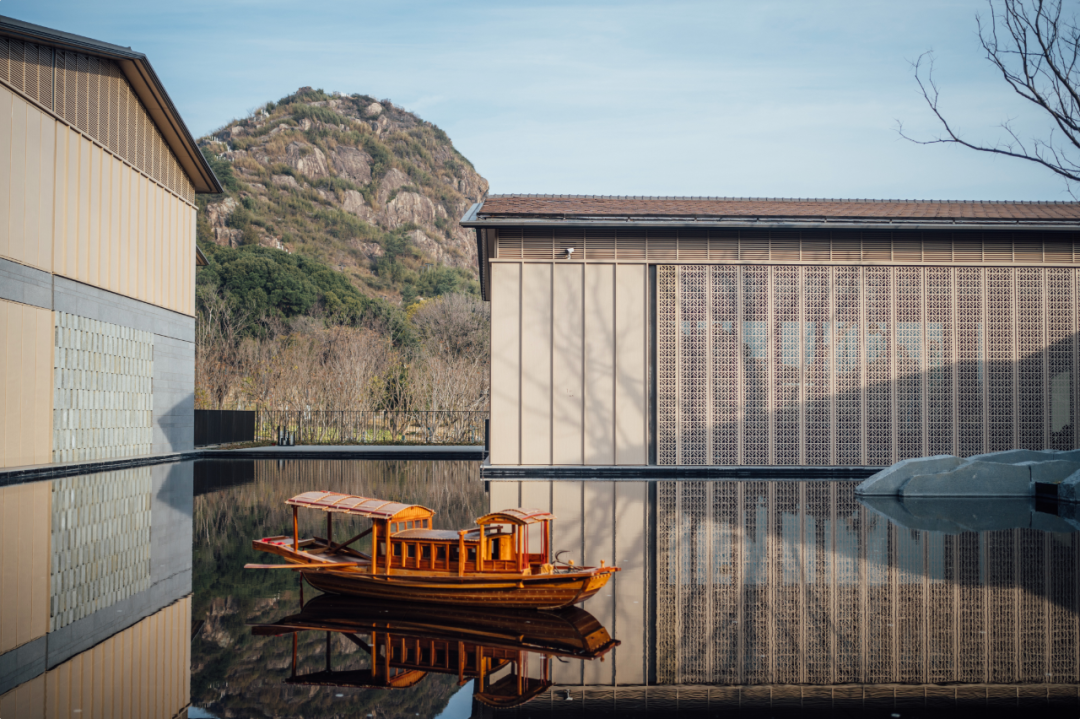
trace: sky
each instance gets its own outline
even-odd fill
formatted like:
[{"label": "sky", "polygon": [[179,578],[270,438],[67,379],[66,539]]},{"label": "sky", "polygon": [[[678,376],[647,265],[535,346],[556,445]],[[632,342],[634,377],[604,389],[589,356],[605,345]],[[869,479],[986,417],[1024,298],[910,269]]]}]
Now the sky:
[{"label": "sky", "polygon": [[915,145],[898,136],[898,120],[909,134],[930,140],[939,131],[915,84],[911,61],[933,50],[943,110],[968,139],[992,143],[1003,135],[999,125],[1010,118],[1029,133],[1042,133],[1046,122],[1006,87],[979,48],[975,15],[988,12],[985,0],[814,0],[776,0],[689,2],[548,2],[299,0],[0,0],[0,14],[125,46],[146,54],[194,136],[203,135],[303,86],[383,97],[444,129],[496,193],[1001,200],[1071,200],[1067,186],[1051,172],[1024,161],[986,155],[952,145]]}]

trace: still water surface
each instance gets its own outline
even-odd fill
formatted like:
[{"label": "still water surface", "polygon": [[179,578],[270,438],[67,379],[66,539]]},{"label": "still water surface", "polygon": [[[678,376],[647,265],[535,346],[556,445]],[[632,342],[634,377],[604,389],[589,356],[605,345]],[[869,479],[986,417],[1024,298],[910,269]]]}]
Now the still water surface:
[{"label": "still water surface", "polygon": [[[176,716],[207,717],[420,717],[696,715],[817,713],[883,717],[1005,714],[1076,715],[1080,705],[1080,522],[1063,509],[1012,500],[901,502],[890,500],[857,501],[848,481],[501,481],[483,485],[476,462],[205,460],[53,480],[1,489],[3,501],[48,500],[51,544],[44,561],[50,576],[47,635],[5,646],[0,658],[0,716]],[[543,618],[356,604],[319,596],[290,572],[243,570],[244,563],[267,561],[251,549],[251,538],[291,532],[285,499],[315,488],[422,504],[435,510],[435,528],[465,528],[486,511],[521,505],[555,512],[553,548],[577,563],[613,562],[623,569],[607,587],[576,611]],[[0,640],[23,591],[4,575]],[[574,642],[609,635],[620,643],[596,659]],[[302,535],[321,529],[322,513],[300,513]]]}]

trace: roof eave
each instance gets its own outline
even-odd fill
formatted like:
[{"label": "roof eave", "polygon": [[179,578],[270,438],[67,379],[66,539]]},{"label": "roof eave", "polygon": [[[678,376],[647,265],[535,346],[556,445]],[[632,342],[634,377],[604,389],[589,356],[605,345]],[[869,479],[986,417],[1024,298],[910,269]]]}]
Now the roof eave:
[{"label": "roof eave", "polygon": [[485,216],[470,211],[459,223],[465,228],[537,226],[606,226],[610,227],[629,226],[658,227],[737,228],[756,227],[802,229],[840,229],[847,228],[870,229],[949,229],[996,230],[1021,228],[1027,230],[1080,231],[1080,220],[974,219],[952,218],[933,219],[921,218],[815,218],[740,216],[726,217],[606,216]]},{"label": "roof eave", "polygon": [[115,60],[150,114],[183,168],[192,180],[197,194],[220,194],[223,189],[158,77],[144,54],[119,46],[28,23],[0,15],[0,35],[61,49],[67,49]]}]

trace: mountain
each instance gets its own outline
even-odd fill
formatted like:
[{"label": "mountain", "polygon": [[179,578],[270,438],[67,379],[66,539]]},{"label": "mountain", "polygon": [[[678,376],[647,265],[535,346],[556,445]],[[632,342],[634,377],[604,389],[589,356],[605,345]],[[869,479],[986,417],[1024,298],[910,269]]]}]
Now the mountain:
[{"label": "mountain", "polygon": [[[227,190],[223,195],[200,198],[198,233],[200,245],[209,250],[213,268],[215,249],[260,246],[296,254],[344,275],[362,295],[408,306],[417,298],[452,292],[476,293],[476,248],[473,234],[456,223],[470,205],[486,196],[489,184],[455,148],[443,130],[386,100],[378,101],[368,95],[332,95],[306,87],[200,139],[199,144]],[[235,259],[237,253],[225,251],[222,255]]]}]

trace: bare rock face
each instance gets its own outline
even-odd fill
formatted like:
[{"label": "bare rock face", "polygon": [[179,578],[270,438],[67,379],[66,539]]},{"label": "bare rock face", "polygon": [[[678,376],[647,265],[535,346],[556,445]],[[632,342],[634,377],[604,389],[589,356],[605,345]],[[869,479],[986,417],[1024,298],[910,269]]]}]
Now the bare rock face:
[{"label": "bare rock face", "polygon": [[330,175],[326,156],[319,148],[304,142],[295,141],[286,146],[286,162],[302,174],[313,179]]},{"label": "bare rock face", "polygon": [[347,178],[356,184],[365,185],[371,182],[371,169],[372,157],[360,149],[343,145],[339,145],[334,151],[333,162],[336,173]]},{"label": "bare rock face", "polygon": [[354,190],[346,190],[344,194],[343,210],[360,218],[370,223],[374,223],[378,220],[375,213],[369,206],[363,196],[358,192]]},{"label": "bare rock face", "polygon": [[[470,205],[485,197],[489,184],[466,162],[442,133],[417,116],[389,102],[362,95],[336,95],[326,100],[302,97],[315,91],[302,89],[287,103],[232,123],[199,143],[230,163],[239,187],[226,193],[225,199],[206,206],[214,240],[224,245],[238,245],[245,232],[225,224],[244,198],[260,244],[292,250],[280,239],[287,234],[305,251],[321,251],[312,245],[340,240],[340,233],[323,219],[333,217],[333,210],[340,210],[376,228],[350,240],[354,253],[333,252],[339,263],[359,269],[354,278],[370,271],[384,250],[375,238],[382,231],[395,231],[412,224],[408,239],[416,254],[407,260],[413,267],[432,262],[477,272],[475,233],[456,224]],[[306,218],[301,231],[294,209],[286,204],[290,193],[299,193],[318,210],[319,218]],[[301,117],[293,101],[330,110],[341,117],[332,117],[320,110],[320,120]],[[295,174],[272,169],[282,163],[290,166]],[[348,182],[315,183],[324,177]],[[420,171],[414,177],[405,171],[406,166]],[[378,155],[381,171],[373,169]],[[418,142],[424,152],[413,152]]]},{"label": "bare rock face", "polygon": [[300,189],[300,186],[292,175],[272,175],[271,178],[272,183],[276,186],[285,188]]},{"label": "bare rock face", "polygon": [[432,225],[437,217],[436,206],[428,197],[412,192],[401,192],[386,205],[384,212],[387,227],[392,230],[405,224]]},{"label": "bare rock face", "polygon": [[376,197],[380,205],[386,205],[389,199],[390,194],[395,190],[413,184],[408,175],[396,168],[391,168],[379,182],[379,189]]}]

